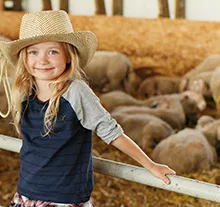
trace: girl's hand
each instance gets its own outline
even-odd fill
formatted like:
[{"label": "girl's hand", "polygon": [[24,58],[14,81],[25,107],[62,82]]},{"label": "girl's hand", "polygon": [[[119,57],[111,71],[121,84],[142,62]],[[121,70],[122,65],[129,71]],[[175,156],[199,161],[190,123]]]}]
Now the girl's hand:
[{"label": "girl's hand", "polygon": [[166,165],[155,163],[153,163],[150,169],[148,169],[152,174],[162,180],[167,184],[170,184],[170,179],[165,175],[170,174],[175,175],[176,173],[175,171],[171,169]]}]

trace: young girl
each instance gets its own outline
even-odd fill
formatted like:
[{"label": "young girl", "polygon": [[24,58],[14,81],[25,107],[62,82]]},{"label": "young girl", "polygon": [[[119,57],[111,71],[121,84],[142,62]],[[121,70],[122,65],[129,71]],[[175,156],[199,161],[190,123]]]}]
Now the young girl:
[{"label": "young girl", "polygon": [[[74,32],[69,17],[65,11],[43,11],[41,12],[24,14],[20,29],[20,39],[10,42],[0,42],[2,64],[13,63],[16,67],[16,76],[11,94],[12,112],[16,129],[23,139],[23,144],[20,153],[21,164],[17,192],[11,202],[11,207],[60,206],[66,207],[93,206],[90,200],[93,187],[92,144],[92,130],[107,143],[113,145],[140,163],[154,175],[169,185],[170,181],[166,175],[176,173],[166,166],[155,163],[127,136],[123,133],[122,129],[110,115],[101,105],[98,98],[83,80],[82,70],[92,58],[97,47],[97,40],[92,32]],[[6,67],[2,67],[2,74],[7,78]]]}]

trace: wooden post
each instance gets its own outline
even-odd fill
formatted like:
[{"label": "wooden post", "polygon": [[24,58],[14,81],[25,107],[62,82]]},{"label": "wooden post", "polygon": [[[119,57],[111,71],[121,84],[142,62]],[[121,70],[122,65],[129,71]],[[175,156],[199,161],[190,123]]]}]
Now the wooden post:
[{"label": "wooden post", "polygon": [[175,3],[175,18],[185,18],[185,0],[176,0]]},{"label": "wooden post", "polygon": [[52,10],[52,7],[51,0],[42,0],[42,10]]},{"label": "wooden post", "polygon": [[95,5],[96,7],[95,14],[105,14],[106,16],[106,11],[105,7],[104,0],[95,0]]},{"label": "wooden post", "polygon": [[113,0],[112,11],[112,15],[123,15],[123,0]]},{"label": "wooden post", "polygon": [[169,10],[168,0],[158,0],[159,10],[159,16],[157,17],[168,17],[169,18],[170,17]]},{"label": "wooden post", "polygon": [[68,14],[69,10],[69,4],[68,6],[69,1],[67,0],[60,0],[60,9],[63,10],[65,10]]},{"label": "wooden post", "polygon": [[14,0],[13,3],[14,3],[13,6],[13,10],[16,11],[22,11],[23,10],[21,5],[22,1],[23,0]]},{"label": "wooden post", "polygon": [[4,9],[4,0],[0,0],[0,11],[3,11]]}]

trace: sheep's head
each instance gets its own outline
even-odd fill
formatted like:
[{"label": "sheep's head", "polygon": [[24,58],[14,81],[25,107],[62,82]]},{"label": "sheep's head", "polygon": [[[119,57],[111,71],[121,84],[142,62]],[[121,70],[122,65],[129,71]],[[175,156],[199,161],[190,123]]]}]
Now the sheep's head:
[{"label": "sheep's head", "polygon": [[180,101],[182,105],[186,118],[188,124],[196,124],[198,116],[200,115],[201,111],[203,111],[206,107],[206,103],[204,97],[200,94],[196,92],[190,91],[186,91],[182,93],[181,92],[181,96]]},{"label": "sheep's head", "polygon": [[189,90],[192,91],[197,92],[209,97],[211,92],[210,89],[209,85],[203,79],[199,78],[200,79],[197,79],[193,81],[192,82],[189,86]]},{"label": "sheep's head", "polygon": [[216,120],[214,118],[208,115],[203,115],[198,119],[196,129],[202,129],[210,124],[211,124]]},{"label": "sheep's head", "polygon": [[142,82],[144,83],[141,83],[139,88],[138,91],[138,98],[143,99],[151,97],[157,95],[157,85],[154,79],[146,79],[146,80]]},{"label": "sheep's head", "polygon": [[195,107],[199,109],[201,111],[203,111],[206,107],[207,105],[205,100],[202,94],[197,92],[191,91],[186,91],[182,93],[181,94],[181,102],[184,103],[186,104],[184,105],[191,105],[189,106],[195,105]]}]

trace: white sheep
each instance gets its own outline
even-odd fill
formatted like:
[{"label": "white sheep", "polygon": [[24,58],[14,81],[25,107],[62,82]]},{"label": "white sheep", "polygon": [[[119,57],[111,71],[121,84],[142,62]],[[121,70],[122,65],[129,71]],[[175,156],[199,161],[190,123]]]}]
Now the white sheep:
[{"label": "white sheep", "polygon": [[111,116],[117,120],[117,121],[122,127],[126,134],[130,137],[147,153],[151,153],[155,146],[162,140],[174,133],[174,132],[171,126],[164,121],[154,116],[145,114],[128,114],[118,111],[116,112],[112,112]]},{"label": "white sheep", "polygon": [[209,167],[216,162],[216,152],[213,146],[211,146],[204,135],[200,131],[193,129],[185,128],[185,129],[175,134],[171,135],[167,138],[163,140],[157,145],[153,151],[152,155],[152,159],[157,162],[165,164],[169,166],[173,169],[179,174],[185,173],[189,173],[204,169]]},{"label": "white sheep", "polygon": [[124,89],[128,92],[133,89],[132,88],[131,86],[128,82],[129,73],[131,72],[132,68],[131,62],[130,61],[126,56],[119,52],[115,51],[97,51],[91,61],[84,70],[84,71],[89,78],[90,84],[92,88],[97,89],[101,89],[101,92],[106,92],[119,89],[124,91]]}]

